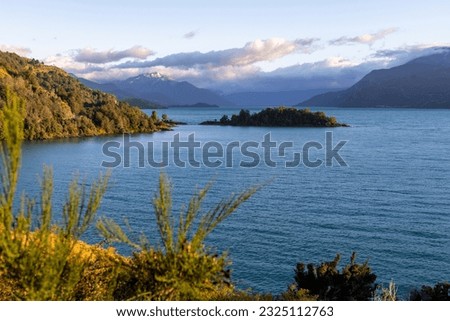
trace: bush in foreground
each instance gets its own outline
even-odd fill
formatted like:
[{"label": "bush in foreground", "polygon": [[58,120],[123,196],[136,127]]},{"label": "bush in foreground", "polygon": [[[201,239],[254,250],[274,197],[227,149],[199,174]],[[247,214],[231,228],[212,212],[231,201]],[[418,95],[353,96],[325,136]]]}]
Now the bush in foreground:
[{"label": "bush in foreground", "polygon": [[2,158],[0,204],[0,278],[7,286],[2,291],[4,295],[9,294],[9,299],[30,300],[68,300],[75,299],[75,289],[88,266],[89,258],[84,257],[85,252],[79,250],[79,239],[93,220],[105,190],[108,178],[100,175],[99,181],[93,183],[89,194],[79,182],[75,179],[69,189],[67,200],[62,211],[63,225],[53,225],[52,193],[53,189],[52,173],[50,169],[45,169],[41,185],[41,198],[38,207],[33,200],[22,197],[19,213],[14,213],[14,205],[21,155],[21,145],[23,138],[23,128],[24,102],[15,95],[8,92],[6,104],[0,112],[0,117],[3,124],[3,134],[4,138],[0,146]]},{"label": "bush in foreground", "polygon": [[413,290],[410,294],[410,300],[413,301],[450,301],[450,282],[441,282],[431,286],[423,285],[420,290]]},{"label": "bush in foreground", "polygon": [[315,298],[319,300],[343,300],[347,301],[356,300],[370,300],[374,297],[376,275],[371,270],[367,262],[360,264],[356,264],[356,255],[354,252],[350,259],[350,263],[343,267],[341,271],[338,270],[338,264],[341,258],[339,254],[330,262],[324,262],[317,266],[313,264],[298,263],[295,272],[295,282],[284,295],[285,298],[298,299],[306,298],[307,300]]},{"label": "bush in foreground", "polygon": [[172,200],[170,183],[165,175],[160,175],[159,190],[153,201],[160,238],[162,242],[162,247],[152,247],[147,240],[143,240],[138,244],[132,242],[118,225],[110,220],[103,220],[99,222],[98,227],[107,240],[123,242],[132,245],[137,250],[129,261],[123,266],[117,282],[117,287],[113,295],[116,300],[130,299],[171,300],[200,300],[213,299],[218,296],[223,296],[233,291],[228,267],[229,263],[225,255],[221,255],[208,251],[204,244],[205,238],[218,224],[229,216],[243,202],[253,195],[259,187],[253,188],[224,200],[205,213],[201,215],[201,205],[208,192],[210,185],[198,191],[191,199],[184,212],[182,211],[176,223],[172,210]]}]

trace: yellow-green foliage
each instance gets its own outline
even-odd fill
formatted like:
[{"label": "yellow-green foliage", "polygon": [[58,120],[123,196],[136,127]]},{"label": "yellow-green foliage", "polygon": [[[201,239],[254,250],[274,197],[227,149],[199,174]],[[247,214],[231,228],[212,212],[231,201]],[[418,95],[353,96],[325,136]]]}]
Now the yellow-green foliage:
[{"label": "yellow-green foliage", "polygon": [[[2,299],[37,300],[68,300],[75,299],[76,289],[89,265],[89,260],[85,256],[85,252],[79,250],[79,238],[85,231],[91,223],[98,208],[107,183],[107,177],[101,175],[98,181],[94,182],[89,193],[75,180],[71,184],[68,197],[63,210],[64,223],[60,226],[52,223],[53,214],[52,203],[53,180],[51,170],[45,168],[41,188],[41,196],[40,205],[37,209],[33,200],[22,198],[20,208],[15,212],[13,207],[20,164],[21,154],[21,145],[23,138],[23,116],[24,101],[8,91],[6,97],[6,103],[0,114],[3,125],[4,139],[1,144],[2,165],[1,176],[2,189],[0,196],[0,278],[7,286],[1,290]],[[34,216],[37,211],[37,220]]]},{"label": "yellow-green foliage", "polygon": [[201,205],[209,190],[210,184],[198,191],[191,199],[185,210],[181,212],[176,225],[172,211],[171,186],[166,176],[161,173],[158,192],[155,196],[153,202],[159,232],[163,247],[152,247],[147,240],[143,240],[140,244],[132,243],[119,226],[110,220],[101,220],[98,226],[108,240],[125,242],[134,246],[138,250],[124,266],[118,277],[118,284],[114,295],[114,299],[124,299],[128,298],[139,299],[164,300],[209,300],[230,295],[233,291],[230,278],[230,272],[227,268],[229,263],[225,254],[220,255],[212,253],[205,248],[204,241],[207,235],[222,221],[226,218],[243,202],[256,192],[260,187],[256,187],[222,201],[215,207],[201,214]]},{"label": "yellow-green foliage", "polygon": [[233,289],[229,279],[229,273],[226,269],[228,263],[224,256],[209,254],[203,251],[195,251],[189,247],[176,253],[166,253],[160,250],[150,249],[135,253],[131,259],[123,267],[122,271],[118,274],[117,286],[113,294],[115,300],[131,299],[136,300],[201,300],[210,299],[222,293]]},{"label": "yellow-green foliage", "polygon": [[286,292],[283,292],[281,296],[282,300],[287,301],[317,301],[319,297],[319,295],[315,295],[311,294],[310,290],[302,288],[298,289],[296,285],[295,284],[291,284]]}]

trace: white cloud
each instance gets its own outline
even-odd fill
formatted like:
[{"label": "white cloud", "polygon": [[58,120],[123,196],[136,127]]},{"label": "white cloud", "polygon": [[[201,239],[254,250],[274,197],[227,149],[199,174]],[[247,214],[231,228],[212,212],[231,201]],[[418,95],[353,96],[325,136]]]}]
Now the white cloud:
[{"label": "white cloud", "polygon": [[379,40],[383,39],[390,34],[394,33],[399,30],[397,29],[399,28],[387,28],[371,34],[365,34],[353,37],[344,36],[330,41],[329,42],[330,45],[338,45],[359,44],[368,44],[370,45],[374,43]]},{"label": "white cloud", "polygon": [[433,43],[429,44],[425,44],[405,46],[399,48],[379,50],[374,53],[371,57],[375,59],[379,59],[384,60],[390,65],[397,65],[402,64],[419,57],[433,54],[441,52],[444,50],[448,51],[450,48],[450,43]]},{"label": "white cloud", "polygon": [[73,73],[82,73],[99,72],[105,70],[105,67],[100,66],[95,64],[83,63],[74,61],[73,57],[65,55],[58,54],[58,55],[48,57],[44,60],[44,64],[53,65],[63,69],[68,72]]},{"label": "white cloud", "polygon": [[145,59],[154,54],[150,49],[145,48],[141,46],[133,46],[131,48],[119,51],[110,50],[104,51],[97,51],[93,49],[89,48],[80,49],[76,50],[76,53],[73,58],[77,62],[91,63],[98,64],[102,64],[119,61],[125,58]]},{"label": "white cloud", "polygon": [[317,39],[299,39],[292,41],[288,41],[284,39],[274,38],[265,40],[257,40],[246,44],[243,49],[234,53],[230,58],[229,65],[247,65],[262,61],[272,61],[295,52],[310,53],[313,51],[312,46]]},{"label": "white cloud", "polygon": [[219,51],[212,51],[205,53],[198,52],[180,53],[170,55],[149,61],[137,62],[126,62],[115,67],[120,68],[140,68],[160,66],[171,67],[175,67],[188,69],[194,67],[204,66],[206,67],[241,66],[248,65],[263,61],[272,61],[290,54],[298,52],[309,53],[314,50],[313,46],[317,39],[299,39],[292,41],[279,38],[273,38],[264,40],[256,40],[252,42],[248,42],[244,47],[228,49]]},{"label": "white cloud", "polygon": [[324,62],[324,65],[328,67],[335,68],[339,68],[352,67],[357,65],[359,64],[348,59],[341,57],[329,57],[331,58],[327,58]]},{"label": "white cloud", "polygon": [[5,45],[0,44],[0,51],[8,52],[12,52],[17,54],[21,56],[28,56],[32,53],[31,49],[24,47],[17,46]]},{"label": "white cloud", "polygon": [[136,76],[145,72],[147,72],[139,69],[106,69],[98,70],[86,69],[81,72],[77,72],[73,71],[73,73],[80,77],[88,79],[93,81],[97,81],[101,83],[110,82],[116,80],[120,80],[125,79]]}]

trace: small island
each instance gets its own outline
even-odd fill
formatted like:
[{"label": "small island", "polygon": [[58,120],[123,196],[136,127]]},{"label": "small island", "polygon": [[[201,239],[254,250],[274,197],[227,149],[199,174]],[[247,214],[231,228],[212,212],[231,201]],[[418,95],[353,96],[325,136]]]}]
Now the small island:
[{"label": "small island", "polygon": [[206,121],[199,124],[201,125],[211,125],[234,126],[286,127],[348,127],[348,124],[338,123],[335,117],[327,117],[324,112],[313,112],[308,109],[298,109],[293,107],[289,107],[279,106],[281,107],[268,108],[256,113],[250,114],[249,110],[242,109],[238,114],[233,114],[230,119],[228,115],[224,115],[220,120]]}]

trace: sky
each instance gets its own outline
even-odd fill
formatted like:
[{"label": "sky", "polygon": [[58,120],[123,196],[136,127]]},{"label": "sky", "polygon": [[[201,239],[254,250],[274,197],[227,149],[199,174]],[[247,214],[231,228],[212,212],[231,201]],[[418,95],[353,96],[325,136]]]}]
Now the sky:
[{"label": "sky", "polygon": [[450,46],[450,2],[436,0],[422,1],[380,1],[323,0],[307,1],[295,0],[260,1],[146,0],[117,1],[113,0],[58,0],[0,0],[0,51],[11,51],[55,65],[79,76],[101,82],[130,77],[143,73],[158,71],[174,80],[187,80],[201,87],[210,87],[227,91],[285,89],[327,87],[341,88],[352,84],[370,70],[398,65],[418,56],[434,52],[435,48]]}]

